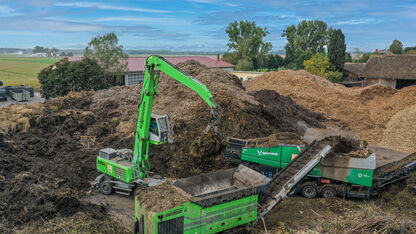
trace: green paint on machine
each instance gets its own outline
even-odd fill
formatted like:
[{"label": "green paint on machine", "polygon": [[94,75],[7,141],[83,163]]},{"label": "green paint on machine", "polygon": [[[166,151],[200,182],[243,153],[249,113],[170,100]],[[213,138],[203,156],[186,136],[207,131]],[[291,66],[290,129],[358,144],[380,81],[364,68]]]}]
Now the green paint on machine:
[{"label": "green paint on machine", "polygon": [[127,183],[131,183],[134,181],[133,172],[133,167],[132,165],[124,164],[119,163],[112,160],[108,160],[100,157],[97,157],[97,170],[102,173],[113,177]]},{"label": "green paint on machine", "polygon": [[[266,166],[277,168],[283,168],[288,165],[291,161],[299,155],[301,151],[305,149],[305,145],[286,145],[282,144],[276,147],[242,148],[241,160]],[[308,175],[314,176],[337,180],[353,184],[371,187],[373,183],[373,170],[367,169],[351,168],[347,167],[323,166],[317,165]]]},{"label": "green paint on machine", "polygon": [[255,222],[257,215],[258,194],[251,196],[225,203],[204,208],[192,202],[186,202],[180,205],[162,212],[156,213],[146,210],[136,198],[135,203],[135,218],[138,222],[138,233],[183,233],[187,234],[212,233],[216,233],[246,224]]}]

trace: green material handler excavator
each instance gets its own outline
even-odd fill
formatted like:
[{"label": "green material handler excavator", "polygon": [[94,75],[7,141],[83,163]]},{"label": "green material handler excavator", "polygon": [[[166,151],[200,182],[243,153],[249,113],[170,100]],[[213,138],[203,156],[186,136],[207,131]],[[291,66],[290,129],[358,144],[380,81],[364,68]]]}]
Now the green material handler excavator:
[{"label": "green material handler excavator", "polygon": [[111,195],[114,191],[117,193],[127,195],[131,194],[138,186],[153,186],[159,184],[165,180],[161,176],[154,175],[150,172],[149,153],[149,147],[150,143],[158,145],[173,142],[171,134],[172,133],[168,115],[164,115],[152,112],[154,97],[157,91],[159,81],[160,73],[156,72],[156,69],[174,79],[197,93],[211,108],[211,119],[205,131],[213,130],[216,135],[219,135],[218,120],[218,108],[211,93],[206,86],[160,56],[153,55],[146,59],[145,68],[145,73],[139,106],[139,110],[137,128],[135,135],[134,151],[127,149],[123,149],[117,150],[110,148],[101,149],[97,158],[97,170],[102,174],[95,179],[92,191],[98,189],[104,194]]}]

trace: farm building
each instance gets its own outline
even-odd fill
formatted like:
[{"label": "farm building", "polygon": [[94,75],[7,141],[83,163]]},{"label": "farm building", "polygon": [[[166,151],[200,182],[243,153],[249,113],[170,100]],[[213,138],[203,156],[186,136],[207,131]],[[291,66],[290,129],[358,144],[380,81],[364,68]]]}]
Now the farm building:
[{"label": "farm building", "polygon": [[[220,60],[220,56],[218,54],[216,59],[208,56],[165,56],[164,58],[173,64],[177,64],[189,60],[194,60],[210,68],[219,68],[224,69],[228,71],[234,71],[234,65],[225,62]],[[144,69],[145,63],[147,56],[139,56],[135,57],[128,57],[128,72],[125,76],[125,85],[134,85],[139,83],[143,81],[144,77]],[[71,61],[78,61],[82,59],[82,57],[67,57]]]},{"label": "farm building", "polygon": [[230,71],[231,74],[235,75],[242,81],[250,80],[257,77],[265,73],[263,72],[257,72],[241,71]]},{"label": "farm building", "polygon": [[[217,59],[207,56],[165,56],[164,58],[173,64],[177,64],[189,60],[194,60],[210,68],[219,68],[224,69],[228,71],[232,71],[234,69],[234,65],[225,62],[220,60],[218,55]],[[147,57],[129,57],[128,62],[128,74],[125,75],[125,85],[132,85],[140,83],[144,78],[144,69],[145,61]]]},{"label": "farm building", "polygon": [[344,73],[347,74],[347,77],[345,77],[343,82],[341,83],[348,87],[362,87],[363,85],[363,79],[362,81],[361,75],[366,65],[366,63],[345,63],[344,66]]},{"label": "farm building", "polygon": [[394,88],[400,89],[407,86],[416,85],[416,56],[412,55],[402,55],[404,56],[396,55],[372,55],[369,59],[361,74],[364,81],[364,86],[367,86],[375,84],[379,84],[387,86]]},{"label": "farm building", "polygon": [[355,80],[360,80],[362,71],[363,71],[366,64],[367,63],[345,63],[344,66],[344,71],[347,75],[347,79],[352,81]]}]

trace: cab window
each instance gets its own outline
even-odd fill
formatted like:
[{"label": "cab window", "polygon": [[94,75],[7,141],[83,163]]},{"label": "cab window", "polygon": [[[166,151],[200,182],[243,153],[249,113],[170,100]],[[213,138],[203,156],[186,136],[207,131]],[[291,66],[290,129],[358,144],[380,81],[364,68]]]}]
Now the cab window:
[{"label": "cab window", "polygon": [[159,131],[158,126],[156,120],[152,118],[150,124],[150,129],[149,127],[150,132],[156,135],[159,135]]}]

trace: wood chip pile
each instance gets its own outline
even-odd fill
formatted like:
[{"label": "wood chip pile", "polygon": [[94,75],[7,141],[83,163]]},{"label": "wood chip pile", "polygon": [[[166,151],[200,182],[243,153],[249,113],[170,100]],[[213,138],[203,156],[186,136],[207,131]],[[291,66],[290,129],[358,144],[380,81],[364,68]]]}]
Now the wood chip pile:
[{"label": "wood chip pile", "polygon": [[[255,91],[269,89],[290,97],[297,103],[306,107],[313,111],[321,112],[327,118],[340,120],[355,131],[360,138],[374,144],[378,144],[382,141],[394,149],[405,150],[413,153],[415,144],[408,142],[401,144],[391,137],[396,138],[391,134],[383,134],[393,116],[403,110],[416,104],[416,87],[409,87],[397,90],[387,87],[376,85],[364,88],[353,89],[347,88],[341,85],[332,83],[321,77],[313,75],[305,71],[299,71],[286,70],[277,72],[270,72],[249,81],[244,82],[244,85],[248,91]],[[395,126],[396,131],[406,131],[410,126],[404,122],[402,126]]]}]

